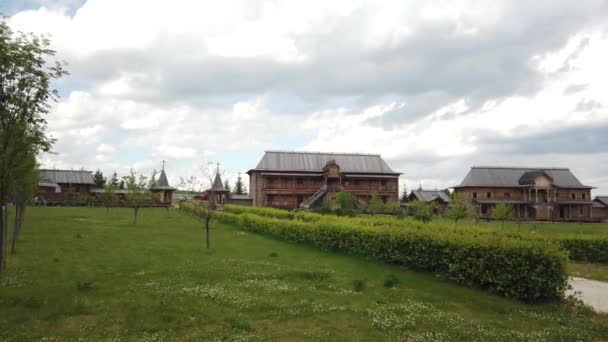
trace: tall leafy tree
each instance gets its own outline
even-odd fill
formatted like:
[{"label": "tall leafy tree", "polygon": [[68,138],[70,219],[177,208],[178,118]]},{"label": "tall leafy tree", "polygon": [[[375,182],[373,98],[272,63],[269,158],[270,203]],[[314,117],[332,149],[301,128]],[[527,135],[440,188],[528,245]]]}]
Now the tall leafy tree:
[{"label": "tall leafy tree", "polygon": [[57,100],[58,92],[52,88],[51,83],[54,79],[60,78],[67,73],[60,62],[51,63],[50,59],[54,56],[55,52],[49,48],[50,41],[46,38],[30,34],[15,34],[5,22],[0,19],[0,276],[4,268],[6,257],[7,233],[7,222],[6,203],[11,190],[24,174],[17,172],[21,163],[29,159],[22,155],[27,154],[37,155],[41,152],[50,150],[53,140],[45,134],[46,121],[44,117],[49,111],[51,102]]},{"label": "tall leafy tree", "polygon": [[238,195],[242,195],[246,193],[245,186],[240,173],[239,173],[236,181],[234,189],[234,193]]},{"label": "tall leafy tree", "polygon": [[105,205],[106,209],[106,213],[108,216],[109,212],[109,208],[115,203],[116,203],[117,199],[116,195],[117,185],[111,182],[108,182],[104,187],[104,191],[101,195],[100,193],[100,198],[101,202]]},{"label": "tall leafy tree", "polygon": [[106,180],[104,177],[102,172],[98,169],[97,169],[94,174],[93,177],[93,181],[95,185],[96,188],[104,188],[105,184],[106,184]]},{"label": "tall leafy tree", "polygon": [[229,192],[233,191],[231,189],[231,187],[228,180],[226,179],[224,183],[224,185],[225,189],[229,191]]},{"label": "tall leafy tree", "polygon": [[108,183],[113,186],[117,189],[119,184],[118,177],[117,173],[115,172],[114,171]]},{"label": "tall leafy tree", "polygon": [[414,218],[424,223],[430,222],[433,217],[434,202],[428,202],[417,200],[415,200],[410,203],[410,207],[413,212]]},{"label": "tall leafy tree", "polygon": [[151,189],[157,186],[158,182],[157,175],[158,177],[159,172],[155,169],[154,168],[149,179],[148,184],[148,188]]},{"label": "tall leafy tree", "polygon": [[382,200],[377,192],[373,192],[375,193],[372,193],[368,209],[370,213],[375,214],[383,213],[386,207],[385,204]]}]

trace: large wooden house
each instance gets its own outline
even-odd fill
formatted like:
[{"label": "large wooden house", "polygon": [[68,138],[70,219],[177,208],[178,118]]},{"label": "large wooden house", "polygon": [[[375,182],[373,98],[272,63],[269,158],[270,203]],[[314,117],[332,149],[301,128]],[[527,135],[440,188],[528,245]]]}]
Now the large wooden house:
[{"label": "large wooden house", "polygon": [[542,220],[562,220],[585,221],[593,219],[592,214],[591,187],[581,183],[568,168],[493,167],[472,167],[460,185],[454,187],[455,192],[477,206],[481,217],[491,218],[496,204],[505,203],[512,206],[515,218],[519,219]]},{"label": "large wooden house", "polygon": [[380,155],[363,154],[302,152],[267,151],[255,169],[251,169],[247,172],[250,177],[250,194],[253,206],[264,206],[288,209],[307,208],[318,205],[325,196],[334,201],[337,193],[343,191],[349,192],[358,199],[369,200],[373,193],[377,193],[384,202],[398,201],[398,178],[400,174],[392,170]]},{"label": "large wooden house", "polygon": [[70,196],[74,197],[80,194],[89,194],[94,186],[93,176],[91,171],[79,170],[67,170],[39,169],[39,179],[38,188],[36,194],[39,200],[47,202],[61,202],[67,200]]},{"label": "large wooden house", "polygon": [[600,220],[608,221],[608,196],[595,196],[597,197],[593,200],[592,207],[592,216]]}]

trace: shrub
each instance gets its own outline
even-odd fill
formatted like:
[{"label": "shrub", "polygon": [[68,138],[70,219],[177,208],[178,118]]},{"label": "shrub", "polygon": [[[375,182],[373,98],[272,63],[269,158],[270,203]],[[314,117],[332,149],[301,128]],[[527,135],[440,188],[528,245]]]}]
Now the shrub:
[{"label": "shrub", "polygon": [[[276,236],[291,242],[309,243],[328,250],[340,250],[373,257],[386,262],[404,265],[416,269],[432,272],[440,276],[466,285],[479,287],[509,297],[514,297],[527,301],[538,301],[562,297],[567,284],[567,276],[565,268],[568,256],[555,244],[542,239],[528,241],[497,233],[472,234],[452,229],[420,229],[423,225],[409,229],[396,229],[385,226],[365,225],[366,220],[341,218],[323,219],[316,222],[306,222],[295,220],[284,220],[248,214],[238,215],[227,213],[215,216],[220,220],[238,224],[240,228],[255,232]],[[367,220],[369,224],[375,220]]]},{"label": "shrub", "polygon": [[361,292],[365,290],[366,286],[366,284],[365,280],[357,279],[353,281],[353,291],[357,292]]},{"label": "shrub", "polygon": [[393,274],[390,274],[386,276],[383,283],[384,287],[391,288],[395,287],[396,285],[400,283],[399,279]]},{"label": "shrub", "polygon": [[269,257],[278,257],[278,253],[274,252],[270,252],[272,253],[269,253]]}]

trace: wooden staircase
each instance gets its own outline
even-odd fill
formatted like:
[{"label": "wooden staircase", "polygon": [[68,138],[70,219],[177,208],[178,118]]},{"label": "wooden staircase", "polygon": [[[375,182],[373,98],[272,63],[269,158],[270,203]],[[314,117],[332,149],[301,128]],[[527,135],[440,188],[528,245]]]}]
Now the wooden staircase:
[{"label": "wooden staircase", "polygon": [[310,207],[324,195],[327,191],[327,185],[325,184],[320,188],[312,195],[300,204],[300,208],[303,209],[310,209]]}]

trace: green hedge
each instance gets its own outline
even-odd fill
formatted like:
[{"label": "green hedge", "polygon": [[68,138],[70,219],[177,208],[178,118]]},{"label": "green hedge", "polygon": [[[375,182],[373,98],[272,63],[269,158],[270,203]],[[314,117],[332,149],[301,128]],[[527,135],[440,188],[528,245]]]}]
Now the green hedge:
[{"label": "green hedge", "polygon": [[457,234],[479,237],[487,235],[496,236],[502,236],[514,239],[532,241],[546,240],[556,242],[569,253],[570,259],[575,261],[596,262],[608,262],[608,236],[594,235],[566,235],[532,234],[523,232],[505,231],[489,228],[466,226],[448,226],[432,222],[425,224],[408,217],[402,218],[381,215],[371,216],[362,216],[353,218],[339,217],[331,215],[324,215],[307,212],[290,212],[283,210],[271,208],[237,206],[226,206],[226,212],[238,214],[248,213],[260,216],[283,219],[293,219],[310,222],[327,222],[348,224],[354,223],[360,226],[379,227],[389,227],[405,229],[418,229],[447,231]]},{"label": "green hedge", "polygon": [[[327,250],[337,250],[376,258],[386,262],[404,265],[414,269],[427,271],[462,284],[478,287],[499,294],[532,302],[561,298],[567,285],[566,263],[567,259],[566,253],[553,243],[544,240],[532,241],[519,240],[497,235],[485,235],[473,237],[445,230],[423,229],[395,229],[384,227],[372,227],[342,220],[319,220],[312,222],[294,219],[282,219],[246,213],[235,214],[235,210],[230,209],[216,215],[217,219],[224,222],[236,224],[241,228],[253,232],[267,234],[292,242],[311,244]],[[196,214],[196,208],[186,209]]]}]

